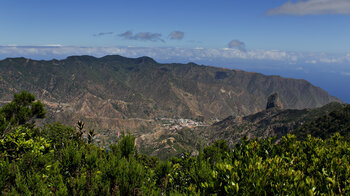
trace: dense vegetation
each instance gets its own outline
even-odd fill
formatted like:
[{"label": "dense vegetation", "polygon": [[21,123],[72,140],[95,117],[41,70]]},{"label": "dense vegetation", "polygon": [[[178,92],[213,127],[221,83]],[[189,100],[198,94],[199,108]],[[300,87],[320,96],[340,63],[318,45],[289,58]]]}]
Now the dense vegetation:
[{"label": "dense vegetation", "polygon": [[[0,153],[0,185],[1,193],[5,195],[29,194],[42,195],[175,195],[181,194],[192,195],[202,194],[231,195],[243,194],[252,195],[306,195],[335,194],[346,195],[350,194],[350,140],[337,133],[325,140],[309,136],[302,141],[297,140],[295,135],[286,135],[279,144],[273,144],[273,138],[249,141],[243,140],[231,150],[223,139],[200,150],[198,156],[191,156],[186,152],[180,157],[174,158],[164,161],[138,153],[135,149],[134,137],[130,135],[123,135],[108,151],[91,144],[91,136],[88,141],[84,139],[84,124],[80,121],[77,130],[59,123],[49,124],[41,128],[34,127],[34,118],[44,118],[45,112],[41,103],[32,99],[30,94],[23,92],[15,95],[15,99],[0,110],[1,124]],[[89,130],[86,134],[92,136],[94,131]],[[6,108],[15,108],[10,110]]]},{"label": "dense vegetation", "polygon": [[319,137],[324,139],[328,138],[332,135],[337,132],[341,134],[343,136],[349,136],[350,130],[350,105],[346,105],[345,107],[335,111],[333,111],[327,114],[307,122],[293,132],[296,135],[300,138],[304,138],[308,134]]},{"label": "dense vegetation", "polygon": [[210,142],[222,139],[228,141],[229,146],[233,147],[235,143],[239,142],[243,137],[252,138],[256,137],[261,138],[276,137],[276,141],[278,141],[289,133],[296,135],[298,139],[306,138],[309,133],[312,136],[324,139],[331,137],[334,133],[339,132],[342,136],[346,136],[350,131],[350,105],[333,102],[320,107],[312,109],[304,109],[300,110],[292,109],[286,109],[272,108],[258,112],[254,114],[242,117],[237,117],[231,116],[210,126],[197,131],[202,137]]}]

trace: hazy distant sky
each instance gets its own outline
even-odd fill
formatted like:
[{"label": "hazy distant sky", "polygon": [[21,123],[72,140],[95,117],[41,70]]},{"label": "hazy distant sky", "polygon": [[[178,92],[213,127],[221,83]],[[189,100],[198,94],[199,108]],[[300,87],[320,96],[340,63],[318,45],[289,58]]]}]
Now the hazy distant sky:
[{"label": "hazy distant sky", "polygon": [[350,79],[350,0],[302,0],[296,1],[278,0],[146,0],[22,0],[0,0],[0,58],[22,56],[33,58],[63,58],[69,55],[87,54],[97,56],[102,56],[108,54],[118,54],[132,57],[148,55],[161,62],[178,61],[182,62],[191,61],[216,65],[230,66],[248,70],[260,70],[273,74],[291,73],[288,68],[296,73],[290,77],[297,77],[308,72],[329,72]]}]

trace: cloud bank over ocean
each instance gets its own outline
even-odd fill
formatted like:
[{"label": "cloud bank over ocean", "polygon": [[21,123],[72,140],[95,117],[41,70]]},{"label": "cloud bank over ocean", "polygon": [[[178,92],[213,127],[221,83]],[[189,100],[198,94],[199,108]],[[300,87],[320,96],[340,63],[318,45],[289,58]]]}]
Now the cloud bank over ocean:
[{"label": "cloud bank over ocean", "polygon": [[92,47],[70,46],[63,46],[59,44],[52,45],[32,46],[18,46],[14,45],[4,46],[0,46],[0,58],[13,57],[24,57],[36,59],[49,59],[56,58],[61,59],[73,55],[90,55],[98,57],[114,54],[130,57],[149,56],[159,61],[170,60],[193,61],[207,61],[211,62],[216,61],[244,60],[251,61],[274,61],[292,65],[293,64],[343,64],[350,63],[350,54],[344,54],[312,53],[293,52],[277,50],[243,50],[237,47],[231,48],[187,48],[165,47]]}]

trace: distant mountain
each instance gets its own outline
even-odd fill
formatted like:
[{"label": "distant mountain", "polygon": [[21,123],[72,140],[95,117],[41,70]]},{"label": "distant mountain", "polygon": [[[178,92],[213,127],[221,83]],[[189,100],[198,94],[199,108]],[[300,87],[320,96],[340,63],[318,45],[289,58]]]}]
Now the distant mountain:
[{"label": "distant mountain", "polygon": [[[11,100],[14,93],[24,90],[33,93],[37,99],[42,100],[48,111],[46,122],[60,121],[69,125],[73,125],[79,120],[83,120],[88,128],[96,128],[99,145],[103,146],[112,143],[121,131],[132,132],[137,138],[137,142],[146,146],[143,150],[152,153],[160,153],[165,149],[172,152],[179,151],[175,149],[190,149],[196,140],[187,137],[197,137],[183,129],[181,133],[176,129],[172,130],[174,137],[168,140],[169,132],[162,122],[156,119],[163,117],[177,119],[191,119],[208,124],[230,116],[236,116],[238,120],[243,116],[251,115],[264,110],[266,106],[266,98],[275,92],[279,95],[278,100],[272,97],[271,102],[276,101],[276,105],[283,106],[290,113],[298,113],[297,109],[320,107],[331,102],[343,102],[330,94],[304,80],[299,80],[229,69],[193,64],[160,64],[148,57],[128,58],[116,55],[111,55],[100,58],[89,56],[72,56],[62,60],[34,60],[23,58],[10,58],[0,61],[0,103],[4,104]],[[264,112],[260,115],[272,115],[272,111]],[[179,145],[173,148],[172,143]]]}]

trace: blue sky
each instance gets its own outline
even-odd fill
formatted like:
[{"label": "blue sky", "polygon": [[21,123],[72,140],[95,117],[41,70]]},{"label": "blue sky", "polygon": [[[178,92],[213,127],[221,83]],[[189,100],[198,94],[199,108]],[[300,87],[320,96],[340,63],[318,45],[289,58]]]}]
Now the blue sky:
[{"label": "blue sky", "polygon": [[345,89],[339,88],[338,82],[334,82],[334,86],[328,86],[324,84],[323,75],[331,73],[345,78],[342,82],[350,82],[350,0],[303,0],[299,1],[277,0],[247,0],[243,1],[233,0],[172,0],[141,0],[137,1],[99,0],[0,0],[0,58],[22,56],[39,59],[64,58],[70,55],[87,54],[97,56],[102,56],[108,54],[119,54],[131,57],[148,55],[161,62],[193,62],[241,69],[298,78],[302,77],[323,88],[346,101],[350,102],[350,94],[344,94]]},{"label": "blue sky", "polygon": [[[350,51],[350,40],[348,36],[350,32],[350,15],[342,14],[323,14],[299,16],[293,15],[269,15],[268,12],[286,3],[286,0],[247,0],[243,1],[231,0],[209,0],[194,1],[182,0],[166,1],[162,0],[132,1],[101,0],[97,1],[63,0],[2,0],[0,4],[0,45],[7,45],[15,44],[20,45],[41,45],[54,44],[84,46],[132,46],[185,47],[189,48],[194,47],[221,48],[226,47],[231,40],[240,40],[245,43],[248,49],[273,49],[293,51],[322,52],[341,52],[345,53]],[[127,40],[117,35],[127,31],[159,33],[166,42]],[[174,30],[185,32],[183,40],[169,40],[168,36]],[[93,36],[94,34],[112,32],[103,36]]]}]

